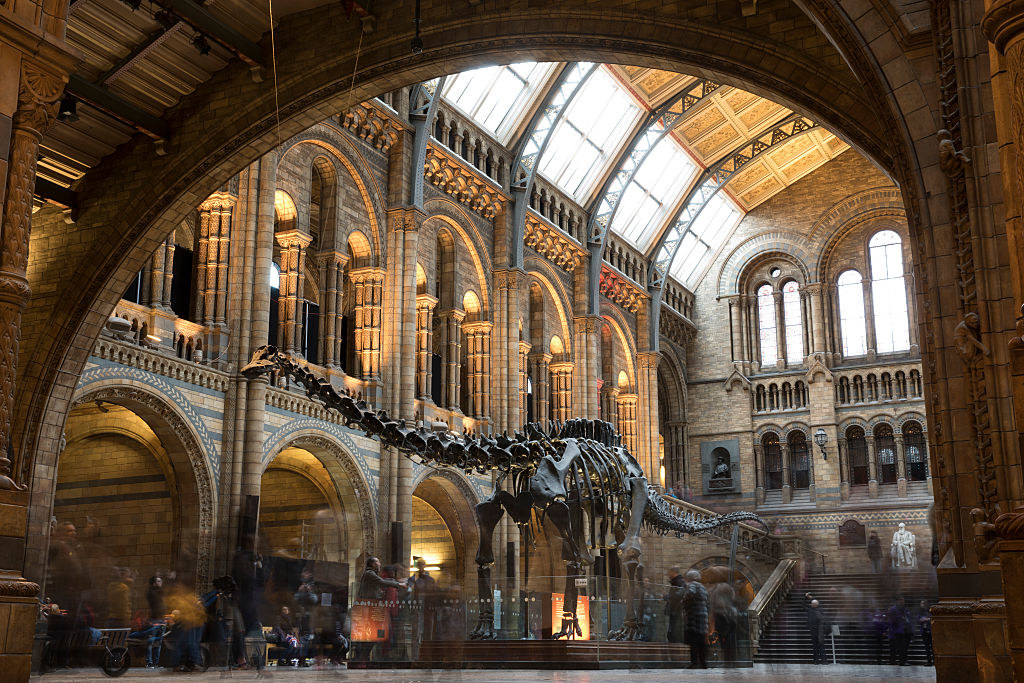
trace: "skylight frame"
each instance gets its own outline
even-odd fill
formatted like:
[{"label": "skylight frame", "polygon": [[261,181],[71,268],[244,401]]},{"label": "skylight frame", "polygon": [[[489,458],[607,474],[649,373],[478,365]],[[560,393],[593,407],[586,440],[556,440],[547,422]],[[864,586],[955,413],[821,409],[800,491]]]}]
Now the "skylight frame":
[{"label": "skylight frame", "polygon": [[[516,63],[488,66],[461,72],[448,78],[442,91],[442,99],[448,104],[503,145],[509,145],[515,133],[520,127],[557,67],[559,62],[516,62]],[[525,87],[510,98],[511,104],[495,127],[479,116],[480,110],[487,103],[488,99],[505,73],[512,73],[514,77],[524,81]],[[485,93],[477,98],[473,107],[468,108],[457,99],[452,97],[451,93],[465,77],[493,70],[487,83],[482,89]],[[514,67],[520,66],[533,64],[528,77],[524,78]]]},{"label": "skylight frame", "polygon": [[[680,239],[680,244],[666,270],[667,274],[683,284],[692,291],[697,287],[705,271],[715,256],[746,215],[725,192],[716,191],[713,195],[703,202],[703,206],[689,223]],[[729,214],[733,214],[731,221],[723,221]],[[689,265],[688,269],[684,270],[683,265]],[[710,235],[713,239],[705,239]]]}]

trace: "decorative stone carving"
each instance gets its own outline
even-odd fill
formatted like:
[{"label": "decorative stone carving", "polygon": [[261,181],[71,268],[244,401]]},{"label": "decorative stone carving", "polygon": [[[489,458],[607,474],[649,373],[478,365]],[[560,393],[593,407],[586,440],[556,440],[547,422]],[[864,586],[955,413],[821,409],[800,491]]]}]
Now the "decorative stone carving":
[{"label": "decorative stone carving", "polygon": [[685,347],[694,338],[696,331],[696,327],[687,319],[673,309],[663,307],[659,316],[659,334],[679,345]]},{"label": "decorative stone carving", "polygon": [[635,314],[645,304],[649,297],[646,292],[607,266],[603,264],[599,278],[599,292],[615,303]]},{"label": "decorative stone carving", "polygon": [[973,538],[974,547],[980,564],[993,564],[996,557],[996,545],[998,541],[995,524],[988,521],[984,510],[974,507],[970,512],[972,522]]},{"label": "decorative stone carving", "polygon": [[399,126],[377,106],[371,102],[365,102],[354,107],[340,116],[341,126],[366,143],[386,154],[392,146],[398,140]]},{"label": "decorative stone carving", "polygon": [[581,264],[588,252],[565,236],[557,229],[528,212],[526,219],[524,239],[525,246],[532,249],[545,258],[564,270],[571,273]]},{"label": "decorative stone carving", "polygon": [[441,190],[454,198],[488,220],[493,219],[501,209],[506,199],[498,188],[480,177],[479,172],[475,169],[468,168],[462,160],[431,144],[428,145],[424,170],[425,179]]}]

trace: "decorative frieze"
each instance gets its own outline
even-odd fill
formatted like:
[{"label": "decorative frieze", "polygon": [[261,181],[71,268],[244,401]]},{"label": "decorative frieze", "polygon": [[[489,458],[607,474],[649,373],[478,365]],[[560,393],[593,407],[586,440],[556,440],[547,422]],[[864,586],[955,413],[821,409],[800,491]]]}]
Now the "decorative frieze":
[{"label": "decorative frieze", "polygon": [[599,282],[599,292],[610,300],[635,314],[645,304],[649,297],[646,292],[606,265],[602,264]]},{"label": "decorative frieze", "polygon": [[526,246],[564,270],[571,273],[581,264],[588,253],[585,249],[564,235],[556,228],[531,213],[527,211],[524,240]]},{"label": "decorative frieze", "polygon": [[480,176],[476,169],[466,166],[464,162],[440,147],[430,144],[427,149],[427,154],[424,169],[424,176],[427,181],[483,217],[489,220],[494,218],[506,200],[499,188]]},{"label": "decorative frieze", "polygon": [[673,342],[685,348],[693,338],[696,332],[696,326],[689,320],[681,315],[671,308],[663,307],[659,317],[659,334]]},{"label": "decorative frieze", "polygon": [[399,126],[393,119],[371,102],[365,102],[354,107],[339,117],[341,126],[366,143],[386,154],[394,143],[398,141]]}]

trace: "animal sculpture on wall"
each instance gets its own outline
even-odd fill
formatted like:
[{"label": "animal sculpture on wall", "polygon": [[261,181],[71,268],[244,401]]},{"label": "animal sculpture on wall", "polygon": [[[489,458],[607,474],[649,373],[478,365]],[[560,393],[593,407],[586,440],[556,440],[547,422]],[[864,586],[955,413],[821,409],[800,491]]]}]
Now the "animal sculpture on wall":
[{"label": "animal sculpture on wall", "polygon": [[665,500],[647,480],[641,466],[623,445],[610,422],[574,418],[545,429],[538,423],[529,423],[516,435],[478,436],[414,427],[338,390],[294,359],[270,345],[259,348],[241,372],[247,379],[276,372],[303,386],[310,398],[339,413],[349,427],[359,429],[424,465],[462,469],[465,473],[496,474],[495,491],[475,508],[480,543],[476,558],[481,612],[471,639],[495,639],[493,605],[490,600],[494,529],[505,512],[522,528],[530,524],[534,511],[553,522],[562,543],[562,558],[566,564],[564,607],[560,629],[553,638],[582,636],[577,617],[576,577],[584,574],[584,565],[594,564],[593,549],[615,547],[626,575],[624,591],[626,614],[622,626],[609,634],[613,640],[639,640],[642,635],[639,600],[634,599],[643,572],[640,533],[643,526],[658,534],[695,534],[748,519],[764,524],[754,513],[740,511],[707,516],[684,511]]}]

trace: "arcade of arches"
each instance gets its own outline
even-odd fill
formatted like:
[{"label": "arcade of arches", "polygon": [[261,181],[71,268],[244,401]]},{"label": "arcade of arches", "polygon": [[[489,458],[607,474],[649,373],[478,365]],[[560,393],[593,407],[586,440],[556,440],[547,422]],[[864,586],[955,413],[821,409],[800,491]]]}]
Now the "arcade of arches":
[{"label": "arcade of arches", "polygon": [[[335,384],[400,417],[486,434],[580,416],[611,421],[656,487],[683,510],[752,510],[771,522],[777,547],[819,559],[831,573],[870,571],[867,552],[844,531],[877,532],[886,546],[899,521],[915,534],[920,568],[935,565],[933,621],[940,679],[1024,679],[1024,477],[1024,345],[1023,156],[1024,9],[1017,0],[905,3],[845,0],[681,2],[650,11],[621,2],[511,3],[451,2],[425,8],[414,53],[412,2],[297,3],[275,14],[273,48],[266,4],[249,0],[137,3],[102,0],[0,0],[0,535],[0,616],[0,680],[27,680],[38,595],[69,603],[117,575],[171,573],[199,590],[255,546],[277,567],[314,566],[348,600],[368,556],[407,566],[421,556],[446,588],[475,584],[475,505],[489,494],[493,476],[428,470],[360,433],[280,378],[248,380],[237,372],[256,348],[272,342]],[[647,576],[662,578],[669,566],[714,567],[728,553],[720,537],[647,542]],[[520,529],[506,519],[495,532],[495,574],[512,589],[524,571]],[[544,591],[561,564],[538,523],[529,590]],[[744,527],[749,592],[760,591],[781,557],[762,550]],[[599,556],[594,573],[615,563]]]}]

